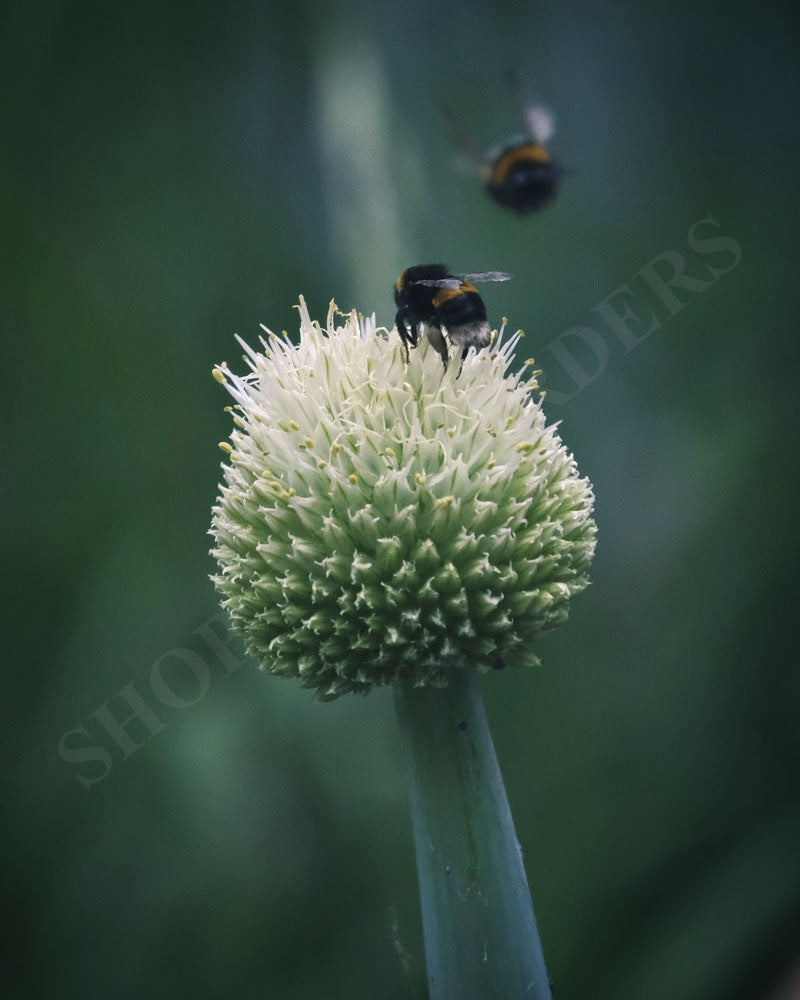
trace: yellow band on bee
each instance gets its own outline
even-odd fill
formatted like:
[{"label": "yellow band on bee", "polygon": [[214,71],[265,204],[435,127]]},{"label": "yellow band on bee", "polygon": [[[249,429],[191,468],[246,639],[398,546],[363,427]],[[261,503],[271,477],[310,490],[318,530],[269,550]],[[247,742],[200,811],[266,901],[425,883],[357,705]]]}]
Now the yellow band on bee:
[{"label": "yellow band on bee", "polygon": [[534,144],[527,144],[509,149],[498,158],[492,166],[490,176],[493,183],[502,184],[510,171],[519,164],[530,163],[544,164],[552,161],[549,153],[544,147]]},{"label": "yellow band on bee", "polygon": [[477,293],[477,289],[474,285],[467,283],[463,283],[457,288],[444,288],[437,292],[433,299],[433,305],[437,308],[445,302],[458,297],[464,294],[471,293]]}]

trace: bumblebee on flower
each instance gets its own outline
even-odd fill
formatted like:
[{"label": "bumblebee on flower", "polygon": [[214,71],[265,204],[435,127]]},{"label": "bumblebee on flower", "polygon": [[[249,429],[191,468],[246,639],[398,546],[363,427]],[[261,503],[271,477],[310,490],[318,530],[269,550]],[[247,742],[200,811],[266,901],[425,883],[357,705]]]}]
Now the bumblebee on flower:
[{"label": "bumblebee on flower", "polygon": [[213,577],[234,626],[265,671],[298,678],[325,700],[403,679],[419,686],[442,686],[450,669],[491,670],[500,660],[512,666],[537,663],[532,640],[566,618],[570,597],[585,587],[595,539],[592,492],[535,399],[525,370],[513,375],[510,368],[520,336],[500,332],[492,343],[467,356],[458,379],[432,362],[426,337],[408,359],[389,334],[352,312],[339,321],[332,303],[325,329],[311,319],[301,298],[299,344],[269,333],[259,353],[242,342],[250,372],[240,377],[223,364],[213,372],[235,399],[229,458],[211,526],[219,572]]}]

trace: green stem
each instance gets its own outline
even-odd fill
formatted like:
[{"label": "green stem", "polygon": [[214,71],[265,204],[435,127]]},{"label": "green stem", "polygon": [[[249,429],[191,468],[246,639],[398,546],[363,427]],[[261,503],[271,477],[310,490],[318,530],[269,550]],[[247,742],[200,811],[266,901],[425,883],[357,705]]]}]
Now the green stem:
[{"label": "green stem", "polygon": [[520,850],[490,734],[476,675],[467,669],[453,672],[448,688],[437,689],[395,684],[396,711],[407,754],[412,816],[420,889],[430,1000],[517,1000],[551,1000],[551,993]]}]

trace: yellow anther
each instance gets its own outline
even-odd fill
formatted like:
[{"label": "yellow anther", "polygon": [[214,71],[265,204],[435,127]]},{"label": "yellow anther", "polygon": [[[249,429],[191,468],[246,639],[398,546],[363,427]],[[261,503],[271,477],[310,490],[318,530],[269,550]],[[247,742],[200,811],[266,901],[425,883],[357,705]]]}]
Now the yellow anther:
[{"label": "yellow anther", "polygon": [[324,460],[319,460],[318,463],[318,468],[323,469],[327,466],[327,462]]},{"label": "yellow anther", "polygon": [[395,451],[390,447],[386,447],[385,450],[385,454],[390,457],[395,457],[396,455]]},{"label": "yellow anther", "polygon": [[289,422],[289,426],[292,430],[297,431],[301,428],[300,427],[299,425],[296,421],[292,420],[290,421]]},{"label": "yellow anther", "polygon": [[284,490],[280,483],[276,481],[272,481],[270,484],[271,488],[276,492],[280,493]]},{"label": "yellow anther", "polygon": [[232,454],[232,446],[227,442],[220,442],[218,446],[222,451],[228,454]]},{"label": "yellow anther", "polygon": [[218,383],[222,384],[225,380],[225,376],[219,367],[215,367],[212,371],[212,376]]},{"label": "yellow anther", "polygon": [[358,483],[359,480],[357,475],[355,473],[351,473],[348,477],[349,482],[354,485]]},{"label": "yellow anther", "polygon": [[312,448],[314,444],[313,440],[309,437],[307,437],[303,440],[307,448]]},{"label": "yellow anther", "polygon": [[417,472],[415,475],[415,481],[417,485],[422,485],[426,482],[426,478],[424,474]]},{"label": "yellow anther", "polygon": [[437,507],[442,508],[450,507],[454,502],[455,499],[453,495],[448,495],[437,500],[436,503]]},{"label": "yellow anther", "polygon": [[495,467],[496,463],[495,459],[490,459],[487,463],[487,470],[490,470]]}]

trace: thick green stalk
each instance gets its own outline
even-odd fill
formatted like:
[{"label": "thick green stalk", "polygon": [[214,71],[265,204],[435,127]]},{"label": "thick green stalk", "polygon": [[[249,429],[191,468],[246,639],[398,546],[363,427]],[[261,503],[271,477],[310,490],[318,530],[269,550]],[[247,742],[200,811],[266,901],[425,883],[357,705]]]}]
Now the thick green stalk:
[{"label": "thick green stalk", "polygon": [[468,670],[453,671],[448,688],[437,689],[395,684],[397,716],[408,759],[412,816],[421,899],[430,1000],[517,1000],[552,1000],[522,859],[475,674]]}]

